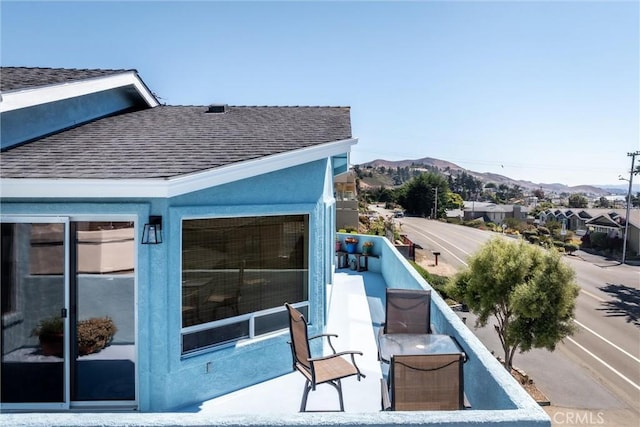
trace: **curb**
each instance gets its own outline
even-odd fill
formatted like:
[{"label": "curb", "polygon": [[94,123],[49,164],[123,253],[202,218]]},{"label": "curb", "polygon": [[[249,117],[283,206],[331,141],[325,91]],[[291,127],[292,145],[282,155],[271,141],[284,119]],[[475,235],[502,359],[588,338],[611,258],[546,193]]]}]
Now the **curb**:
[{"label": "curb", "polygon": [[[551,405],[550,399],[536,386],[537,391],[545,398],[541,400],[534,399],[538,405],[542,407]],[[534,381],[530,377],[525,371],[514,366],[511,368],[526,380],[524,381],[529,381],[530,383],[535,385]],[[495,357],[499,360],[502,365],[504,361],[501,357],[497,356]],[[523,384],[520,385],[523,386]]]}]

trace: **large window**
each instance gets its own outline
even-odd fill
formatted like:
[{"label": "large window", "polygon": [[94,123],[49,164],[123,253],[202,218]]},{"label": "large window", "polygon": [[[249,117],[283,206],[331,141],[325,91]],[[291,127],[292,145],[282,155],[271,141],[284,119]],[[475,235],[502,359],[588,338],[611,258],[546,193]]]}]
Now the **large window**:
[{"label": "large window", "polygon": [[303,303],[308,301],[308,215],[287,215],[283,216],[246,217],[182,220],[182,349],[184,353],[240,339],[264,334],[288,327],[288,319],[283,307],[284,303]]}]

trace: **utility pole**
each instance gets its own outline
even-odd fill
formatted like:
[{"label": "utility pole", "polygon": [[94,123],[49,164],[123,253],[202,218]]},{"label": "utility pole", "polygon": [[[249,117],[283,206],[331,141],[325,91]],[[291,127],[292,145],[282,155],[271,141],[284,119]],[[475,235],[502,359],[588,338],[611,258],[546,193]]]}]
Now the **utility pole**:
[{"label": "utility pole", "polygon": [[438,217],[438,188],[436,185],[435,190],[435,214],[434,216],[436,220]]},{"label": "utility pole", "polygon": [[632,153],[627,153],[627,156],[632,158],[627,199],[626,212],[623,244],[623,248],[622,259],[621,263],[624,264],[626,259],[627,236],[628,234],[628,226],[630,218],[630,210],[631,200],[632,186],[634,171],[635,157],[640,155],[640,150]]}]

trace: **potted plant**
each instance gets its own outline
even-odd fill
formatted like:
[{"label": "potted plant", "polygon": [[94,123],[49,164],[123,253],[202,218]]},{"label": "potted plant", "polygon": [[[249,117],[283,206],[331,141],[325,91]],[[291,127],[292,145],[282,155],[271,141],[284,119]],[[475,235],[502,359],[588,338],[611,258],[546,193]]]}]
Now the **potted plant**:
[{"label": "potted plant", "polygon": [[110,344],[117,330],[115,325],[111,318],[107,317],[97,318],[98,317],[84,320],[78,322],[77,328],[78,355],[85,355],[98,352]]},{"label": "potted plant", "polygon": [[347,252],[351,254],[355,253],[357,248],[358,240],[357,238],[353,237],[346,237],[344,241],[347,249]]},{"label": "potted plant", "polygon": [[373,241],[367,241],[363,243],[363,254],[365,255],[369,255],[374,245]]},{"label": "potted plant", "polygon": [[32,331],[31,335],[39,337],[40,350],[43,355],[48,356],[53,356],[61,357],[63,356],[64,320],[60,317],[51,317],[46,319],[41,320]]},{"label": "potted plant", "polygon": [[[107,317],[101,318],[91,318],[77,322],[77,333],[78,355],[85,355],[97,352],[109,345],[117,331],[117,328],[111,318]],[[57,317],[51,317],[40,321],[36,327],[32,330],[32,336],[38,336],[39,340],[41,353],[46,356],[52,356],[63,357],[64,319]]]}]

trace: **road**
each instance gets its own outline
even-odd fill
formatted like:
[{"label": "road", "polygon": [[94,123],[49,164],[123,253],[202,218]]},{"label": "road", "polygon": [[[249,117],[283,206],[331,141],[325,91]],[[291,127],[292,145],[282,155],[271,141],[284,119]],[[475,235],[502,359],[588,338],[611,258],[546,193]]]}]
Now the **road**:
[{"label": "road", "polygon": [[[578,332],[557,345],[555,352],[538,349],[515,356],[513,364],[531,374],[539,389],[545,393],[555,408],[552,418],[554,425],[583,425],[587,424],[640,426],[640,267],[623,265],[580,252],[578,256],[564,256],[565,260],[575,269],[577,282],[581,289],[577,302],[575,317]],[[395,220],[410,239],[421,246],[432,259],[431,251],[440,251],[439,262],[448,264],[457,270],[465,267],[467,258],[485,242],[498,234],[421,218],[406,217]],[[493,327],[473,329],[474,319],[472,313],[461,313],[461,317],[467,317],[467,323],[488,349],[500,356],[501,348]],[[612,411],[600,414],[600,410]]]}]

